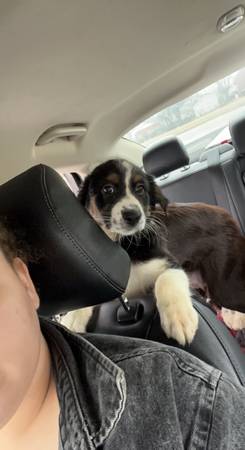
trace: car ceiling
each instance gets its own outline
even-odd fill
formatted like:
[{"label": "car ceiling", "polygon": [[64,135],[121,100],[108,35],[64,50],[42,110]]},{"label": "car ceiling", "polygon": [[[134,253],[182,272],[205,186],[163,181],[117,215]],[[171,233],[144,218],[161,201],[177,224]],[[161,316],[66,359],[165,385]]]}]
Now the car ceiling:
[{"label": "car ceiling", "polygon": [[[237,5],[237,1],[225,0],[170,0],[69,0],[24,0],[17,2],[0,1],[0,138],[1,158],[0,181],[4,181],[32,165],[42,162],[58,167],[75,166],[116,154],[126,154],[139,160],[141,149],[125,141],[118,141],[119,137],[135,124],[160,107],[171,103],[244,65],[244,25],[225,35],[217,32],[216,25],[218,17]],[[86,123],[88,127],[87,135],[76,142],[66,142],[35,147],[35,143],[40,135],[51,126],[68,123]]]}]

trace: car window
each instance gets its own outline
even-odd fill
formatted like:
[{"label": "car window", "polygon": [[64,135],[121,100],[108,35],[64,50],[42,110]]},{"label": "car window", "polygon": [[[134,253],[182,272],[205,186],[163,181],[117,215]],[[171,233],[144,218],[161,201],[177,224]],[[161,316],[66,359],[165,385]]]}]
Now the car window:
[{"label": "car window", "polygon": [[230,140],[228,124],[232,111],[236,110],[245,113],[245,68],[221,79],[187,98],[160,111],[138,125],[126,134],[125,137],[144,146],[149,146],[166,137],[174,135],[180,137],[185,145],[190,157],[191,162],[198,160],[203,150],[213,146]]}]

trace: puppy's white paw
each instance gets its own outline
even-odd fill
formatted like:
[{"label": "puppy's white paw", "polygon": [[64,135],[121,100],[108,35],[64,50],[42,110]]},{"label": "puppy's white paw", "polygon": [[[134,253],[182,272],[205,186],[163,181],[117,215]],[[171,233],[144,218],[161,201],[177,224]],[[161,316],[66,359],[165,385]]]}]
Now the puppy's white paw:
[{"label": "puppy's white paw", "polygon": [[172,305],[164,309],[164,311],[159,311],[161,323],[161,325],[165,332],[167,336],[175,339],[179,343],[184,346],[191,343],[194,337],[198,327],[198,315],[193,306],[191,305],[187,305],[185,301],[183,301],[183,305],[179,303],[178,305]]},{"label": "puppy's white paw", "polygon": [[60,323],[65,326],[70,330],[74,332],[85,333],[89,321],[91,317],[93,312],[93,308],[91,307],[86,307],[88,308],[84,308],[68,312],[68,313],[61,317]]},{"label": "puppy's white paw", "polygon": [[224,321],[227,326],[232,329],[237,331],[245,328],[245,313],[243,313],[236,311],[230,310],[226,308],[222,307],[221,310],[221,314]]},{"label": "puppy's white paw", "polygon": [[157,278],[155,285],[155,294],[161,322],[161,325],[167,336],[175,339],[182,345],[190,344],[194,337],[198,327],[198,315],[192,304],[189,288],[188,278],[182,269],[168,269]]}]

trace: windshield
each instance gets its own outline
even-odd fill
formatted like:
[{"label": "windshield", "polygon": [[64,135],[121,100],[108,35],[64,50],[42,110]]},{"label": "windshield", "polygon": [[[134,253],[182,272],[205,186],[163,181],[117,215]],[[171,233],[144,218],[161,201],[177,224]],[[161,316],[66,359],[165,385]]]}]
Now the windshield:
[{"label": "windshield", "polygon": [[138,125],[125,135],[126,138],[145,146],[149,146],[169,136],[176,136],[180,137],[185,145],[190,157],[191,162],[198,160],[201,154],[204,150],[220,143],[229,141],[230,137],[228,126],[232,111],[236,110],[245,113],[245,68],[240,70],[212,84],[191,96],[160,111]]}]

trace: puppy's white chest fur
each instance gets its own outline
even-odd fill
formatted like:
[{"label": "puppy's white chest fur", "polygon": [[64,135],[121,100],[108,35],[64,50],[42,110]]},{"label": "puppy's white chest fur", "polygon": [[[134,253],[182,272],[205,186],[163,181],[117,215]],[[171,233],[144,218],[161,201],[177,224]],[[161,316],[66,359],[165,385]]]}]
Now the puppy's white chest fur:
[{"label": "puppy's white chest fur", "polygon": [[156,259],[150,260],[146,262],[139,263],[131,265],[130,275],[125,295],[130,298],[138,296],[148,294],[149,290],[154,288],[155,282],[158,276],[168,268],[168,261],[162,258],[160,259]]}]

